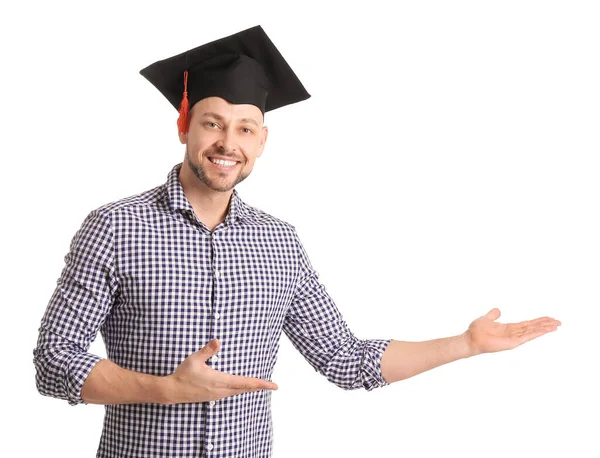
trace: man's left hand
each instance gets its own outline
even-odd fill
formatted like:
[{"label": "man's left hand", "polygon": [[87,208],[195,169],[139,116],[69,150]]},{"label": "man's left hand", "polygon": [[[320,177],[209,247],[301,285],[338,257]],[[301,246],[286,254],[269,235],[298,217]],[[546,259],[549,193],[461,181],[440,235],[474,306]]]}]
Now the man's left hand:
[{"label": "man's left hand", "polygon": [[465,334],[465,338],[474,355],[484,353],[495,352],[512,349],[526,342],[541,336],[549,332],[555,331],[562,322],[550,317],[543,317],[531,320],[515,323],[504,324],[495,322],[501,315],[499,308],[494,308],[485,315],[472,322]]}]

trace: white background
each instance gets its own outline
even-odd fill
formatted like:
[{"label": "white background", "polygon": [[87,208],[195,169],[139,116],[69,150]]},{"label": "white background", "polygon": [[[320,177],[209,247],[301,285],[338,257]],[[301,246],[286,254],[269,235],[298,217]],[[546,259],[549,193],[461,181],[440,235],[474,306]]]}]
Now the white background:
[{"label": "white background", "polygon": [[[592,436],[598,432],[598,322],[600,259],[600,122],[599,9],[594,1],[430,1],[372,2],[237,2],[23,2],[1,7],[1,89],[2,329],[3,456],[95,457],[103,415],[103,406],[69,406],[67,402],[40,396],[35,387],[32,360],[39,322],[62,269],[71,238],[92,208],[160,185],[185,152],[176,137],[176,110],[137,72],[148,64],[260,23],[312,95],[310,100],[267,113],[269,140],[250,177],[237,188],[244,201],[295,225],[316,270],[356,336],[418,341],[461,334],[474,319],[499,306],[502,322],[520,321],[548,315],[563,321],[560,329],[516,349],[455,362],[373,392],[341,390],[313,371],[284,335],[273,379],[281,387],[273,395],[275,457],[444,456],[479,457],[600,456],[600,448]],[[105,356],[100,336],[89,351]]]}]

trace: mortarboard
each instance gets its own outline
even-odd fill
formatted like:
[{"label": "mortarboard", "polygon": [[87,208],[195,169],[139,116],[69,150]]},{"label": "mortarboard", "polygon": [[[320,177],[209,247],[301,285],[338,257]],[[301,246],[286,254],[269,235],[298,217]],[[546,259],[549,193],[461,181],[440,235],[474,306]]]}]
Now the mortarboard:
[{"label": "mortarboard", "polygon": [[260,25],[200,46],[175,56],[156,62],[141,70],[140,74],[157,88],[180,113],[178,124],[180,132],[188,132],[188,112],[195,103],[207,97],[218,96],[234,104],[252,104],[257,106],[262,113],[307,99],[310,95]]}]

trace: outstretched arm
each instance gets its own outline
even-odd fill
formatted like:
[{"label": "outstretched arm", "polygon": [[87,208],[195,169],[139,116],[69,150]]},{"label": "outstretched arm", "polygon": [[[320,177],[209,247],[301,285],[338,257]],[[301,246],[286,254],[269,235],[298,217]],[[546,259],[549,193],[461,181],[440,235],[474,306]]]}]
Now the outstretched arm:
[{"label": "outstretched arm", "polygon": [[335,303],[319,280],[319,274],[315,271],[294,228],[293,236],[296,247],[298,274],[293,299],[287,311],[283,325],[283,330],[294,346],[314,369],[327,378],[330,382],[343,389],[350,390],[363,388],[369,391],[386,385],[381,374],[381,358],[391,339],[360,339],[354,335],[340,313]]},{"label": "outstretched arm", "polygon": [[500,309],[494,308],[485,315],[473,321],[467,330],[462,334],[450,337],[420,342],[411,342],[392,340],[386,348],[381,361],[381,369],[383,377],[387,383],[391,383],[408,378],[450,362],[484,353],[494,352],[512,349],[549,332],[555,331],[561,322],[549,317],[543,317],[518,323],[503,324],[494,321],[500,317]]}]

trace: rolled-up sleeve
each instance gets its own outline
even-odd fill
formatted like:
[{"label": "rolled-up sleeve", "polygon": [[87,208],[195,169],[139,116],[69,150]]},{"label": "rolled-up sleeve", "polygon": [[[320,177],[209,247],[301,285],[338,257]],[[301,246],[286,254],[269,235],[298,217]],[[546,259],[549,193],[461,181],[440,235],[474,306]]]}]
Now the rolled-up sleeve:
[{"label": "rolled-up sleeve", "polygon": [[348,390],[363,388],[369,391],[375,388],[388,385],[381,374],[381,359],[385,350],[391,339],[359,339],[354,336],[323,285],[318,280],[318,273],[314,270],[294,227],[293,232],[297,250],[299,273],[293,300],[286,315],[283,330],[296,348],[314,369],[326,377],[329,381],[342,388]]},{"label": "rolled-up sleeve", "polygon": [[94,366],[102,358],[87,352],[110,311],[118,288],[115,272],[112,235],[109,217],[96,209],[89,214],[71,241],[69,253],[65,256],[65,265],[42,319],[36,348],[33,350],[37,390],[44,395],[66,400],[72,405],[83,403],[81,396],[81,389],[87,377]]}]

